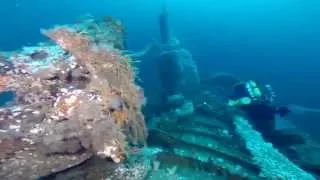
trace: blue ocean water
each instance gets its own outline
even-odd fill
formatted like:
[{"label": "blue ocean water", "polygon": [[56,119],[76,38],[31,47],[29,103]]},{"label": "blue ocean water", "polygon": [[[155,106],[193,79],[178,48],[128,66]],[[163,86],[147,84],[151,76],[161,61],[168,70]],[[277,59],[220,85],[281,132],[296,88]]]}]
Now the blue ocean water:
[{"label": "blue ocean water", "polygon": [[[186,48],[190,49],[202,73],[209,74],[218,71],[230,72],[245,78],[254,78],[273,85],[280,100],[286,103],[302,104],[306,106],[319,107],[320,96],[319,94],[320,86],[318,81],[320,65],[319,61],[320,57],[320,2],[313,0],[304,1],[300,0],[263,0],[259,1],[249,0],[242,1],[232,0],[223,1],[211,0],[200,0],[196,1],[186,0],[167,1],[170,12],[170,20],[174,33]],[[162,0],[147,1],[127,0],[115,1],[92,1],[72,0],[68,1],[60,0],[50,0],[46,1],[36,0],[31,1],[23,0],[2,0],[0,4],[0,28],[0,50],[13,50],[19,48],[23,45],[30,45],[45,39],[39,32],[40,28],[50,27],[54,24],[63,24],[73,22],[80,16],[87,13],[97,16],[111,15],[124,21],[127,28],[129,47],[134,50],[142,49],[153,39],[158,37],[156,17]],[[143,66],[149,66],[146,61]],[[149,72],[142,72],[143,75]]]},{"label": "blue ocean water", "polygon": [[[244,79],[253,79],[266,84],[271,84],[276,93],[279,104],[297,104],[296,110],[314,112],[318,115],[320,107],[320,85],[319,81],[320,71],[320,2],[315,0],[246,0],[242,1],[232,0],[219,1],[215,0],[166,0],[169,12],[169,20],[173,33],[184,47],[190,51],[198,66],[199,72],[203,78],[219,72],[227,72]],[[109,15],[119,19],[124,23],[127,34],[128,48],[133,51],[141,51],[155,39],[159,39],[158,24],[157,19],[163,0],[144,1],[140,0],[98,0],[94,1],[74,0],[35,0],[31,1],[23,0],[1,0],[0,5],[0,51],[9,51],[19,49],[23,46],[34,45],[38,42],[48,40],[40,32],[40,28],[48,28],[58,24],[66,24],[75,22],[81,16],[88,14],[98,17]],[[153,59],[144,58],[139,65],[140,77],[143,81],[142,85],[148,98],[155,91],[161,86],[154,80],[157,75]],[[319,117],[316,116],[299,123],[310,127],[305,128],[319,135],[317,131],[320,123],[311,121]],[[0,104],[10,98],[7,94],[2,94]],[[282,126],[288,127],[284,122]]]},{"label": "blue ocean water", "polygon": [[10,91],[8,91],[0,93],[0,107],[4,106],[11,102],[15,97],[15,93]]}]

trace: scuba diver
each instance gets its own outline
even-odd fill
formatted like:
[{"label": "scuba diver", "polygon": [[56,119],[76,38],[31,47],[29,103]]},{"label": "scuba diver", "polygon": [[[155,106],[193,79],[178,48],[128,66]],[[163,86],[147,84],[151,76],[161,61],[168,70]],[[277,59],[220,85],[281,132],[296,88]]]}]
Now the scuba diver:
[{"label": "scuba diver", "polygon": [[259,86],[255,81],[249,80],[250,81],[238,83],[234,85],[232,94],[230,99],[228,103],[229,106],[238,108],[246,113],[250,122],[254,128],[262,134],[265,139],[272,142],[273,136],[274,138],[276,119],[276,115],[283,117],[290,113],[292,111],[288,107],[282,106],[284,107],[276,107],[274,103],[275,94],[270,85],[263,86]]}]

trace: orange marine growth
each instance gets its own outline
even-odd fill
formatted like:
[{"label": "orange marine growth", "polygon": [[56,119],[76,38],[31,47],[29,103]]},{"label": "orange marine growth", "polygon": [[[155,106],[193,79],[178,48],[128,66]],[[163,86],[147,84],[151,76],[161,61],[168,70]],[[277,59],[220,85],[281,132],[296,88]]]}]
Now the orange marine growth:
[{"label": "orange marine growth", "polygon": [[8,82],[9,78],[8,76],[0,76],[0,92],[3,92],[7,87]]},{"label": "orange marine growth", "polygon": [[119,111],[117,110],[112,113],[112,114],[116,121],[116,123],[120,125],[120,127],[123,127],[126,121],[128,121],[128,112],[127,110],[123,110]]}]

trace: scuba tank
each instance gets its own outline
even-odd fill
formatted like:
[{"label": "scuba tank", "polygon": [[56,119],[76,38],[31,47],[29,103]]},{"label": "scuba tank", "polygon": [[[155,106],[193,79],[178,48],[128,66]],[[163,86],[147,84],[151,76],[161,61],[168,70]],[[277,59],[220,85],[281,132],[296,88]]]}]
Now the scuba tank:
[{"label": "scuba tank", "polygon": [[251,80],[248,81],[244,83],[243,83],[245,90],[245,95],[243,95],[234,100],[234,99],[229,100],[228,105],[231,106],[237,106],[248,105],[252,103],[272,104],[273,103],[276,96],[271,86],[267,84],[268,85],[262,86],[258,86],[256,82]]},{"label": "scuba tank", "polygon": [[261,90],[260,89],[254,81],[250,80],[251,81],[246,82],[246,88],[249,95],[253,100],[257,100],[261,98],[262,94]]}]

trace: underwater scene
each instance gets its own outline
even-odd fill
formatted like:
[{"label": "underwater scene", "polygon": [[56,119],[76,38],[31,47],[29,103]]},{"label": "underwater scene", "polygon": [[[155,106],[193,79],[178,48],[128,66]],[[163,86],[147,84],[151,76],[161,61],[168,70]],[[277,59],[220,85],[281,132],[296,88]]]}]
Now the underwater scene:
[{"label": "underwater scene", "polygon": [[227,0],[223,1],[213,0],[91,0],[1,0],[0,7],[0,180],[246,180],[268,179],[273,180],[320,180],[320,32],[320,0]]}]

